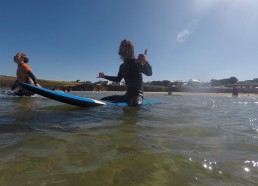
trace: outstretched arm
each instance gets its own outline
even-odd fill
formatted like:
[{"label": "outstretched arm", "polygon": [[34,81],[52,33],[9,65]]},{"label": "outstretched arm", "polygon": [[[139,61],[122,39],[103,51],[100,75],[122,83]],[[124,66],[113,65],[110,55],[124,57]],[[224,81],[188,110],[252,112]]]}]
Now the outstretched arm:
[{"label": "outstretched arm", "polygon": [[122,79],[123,78],[121,74],[119,72],[117,76],[108,76],[106,75],[102,72],[100,72],[99,75],[100,78],[102,78],[106,79],[110,81],[116,82],[120,82]]},{"label": "outstretched arm", "polygon": [[110,81],[116,82],[120,82],[122,80],[123,76],[121,72],[121,65],[117,76],[108,76],[103,73],[105,72],[100,72],[98,77],[100,78],[104,78]]}]

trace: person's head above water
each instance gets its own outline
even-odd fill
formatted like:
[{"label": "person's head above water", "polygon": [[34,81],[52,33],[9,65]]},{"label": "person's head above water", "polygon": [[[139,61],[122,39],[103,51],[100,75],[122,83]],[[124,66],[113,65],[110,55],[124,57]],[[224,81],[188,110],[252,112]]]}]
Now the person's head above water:
[{"label": "person's head above water", "polygon": [[125,60],[129,59],[133,59],[135,58],[134,53],[134,45],[132,41],[125,39],[121,41],[119,49],[119,53],[117,54],[119,54],[121,59],[125,61]]},{"label": "person's head above water", "polygon": [[28,63],[29,61],[29,57],[25,54],[20,52],[18,53],[14,56],[14,62],[16,62],[18,64],[23,62],[24,63]]}]

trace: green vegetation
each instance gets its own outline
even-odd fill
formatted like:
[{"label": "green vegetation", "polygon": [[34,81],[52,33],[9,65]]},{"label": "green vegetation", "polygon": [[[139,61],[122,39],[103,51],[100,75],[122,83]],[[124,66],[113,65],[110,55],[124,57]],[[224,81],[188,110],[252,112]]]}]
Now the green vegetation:
[{"label": "green vegetation", "polygon": [[[70,86],[72,87],[77,85],[81,83],[75,82],[71,82],[59,81],[47,80],[43,80],[39,79],[39,84],[43,87],[49,88],[52,89],[59,89],[63,87]],[[1,89],[10,89],[12,87],[16,80],[16,77],[9,76],[5,76],[1,75],[0,78],[0,85]]]},{"label": "green vegetation", "polygon": [[231,78],[218,80],[213,79],[210,81],[210,85],[213,86],[218,86],[230,84],[236,84],[238,81],[239,80],[235,77],[229,77]]}]

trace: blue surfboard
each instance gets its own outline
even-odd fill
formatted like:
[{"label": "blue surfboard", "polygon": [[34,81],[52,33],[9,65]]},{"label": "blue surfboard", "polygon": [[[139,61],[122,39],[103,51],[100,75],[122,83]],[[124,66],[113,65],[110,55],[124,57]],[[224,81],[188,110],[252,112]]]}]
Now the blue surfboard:
[{"label": "blue surfboard", "polygon": [[[142,106],[143,105],[152,105],[159,104],[162,102],[158,100],[156,100],[144,99],[143,102]],[[120,106],[126,107],[129,105],[127,103],[123,102],[118,102],[110,101],[106,101],[109,103]]]},{"label": "blue surfboard", "polygon": [[102,105],[106,105],[106,103],[102,102],[103,101],[95,100],[90,98],[72,95],[73,94],[68,94],[61,92],[54,91],[49,89],[40,87],[25,83],[21,82],[18,85],[25,89],[32,92],[48,98],[51,99],[61,102],[77,106],[84,107],[98,106]]}]

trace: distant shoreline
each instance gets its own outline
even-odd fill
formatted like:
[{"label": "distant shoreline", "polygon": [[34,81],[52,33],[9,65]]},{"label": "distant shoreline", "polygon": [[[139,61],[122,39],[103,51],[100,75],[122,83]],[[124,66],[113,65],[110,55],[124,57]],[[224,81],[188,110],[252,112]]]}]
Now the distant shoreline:
[{"label": "distant shoreline", "polygon": [[[221,96],[228,97],[232,97],[232,93],[199,93],[183,92],[174,92],[170,95],[189,95],[204,96]],[[257,94],[253,93],[240,93],[239,92],[238,97],[255,96],[258,96]],[[167,92],[166,94],[168,94]]]},{"label": "distant shoreline", "polygon": [[[170,95],[168,95],[168,92],[146,92],[145,90],[144,94],[146,95],[155,94],[171,96],[175,95],[180,96],[219,96],[228,97],[232,97],[232,93],[203,93],[185,92],[172,92],[172,94]],[[83,92],[100,93],[118,94],[125,94],[125,91],[85,91]],[[258,94],[252,93],[240,93],[239,92],[238,97],[247,97],[249,96],[258,97]],[[79,91],[74,91],[77,92]]]},{"label": "distant shoreline", "polygon": [[[172,92],[172,94],[170,95],[168,95],[168,92],[150,92],[144,91],[145,96],[146,95],[150,95],[153,94],[157,95],[157,94],[161,95],[174,96],[172,95],[181,96],[219,96],[228,97],[232,97],[232,93],[205,93],[187,92]],[[117,94],[121,94],[121,95],[125,94],[125,91],[72,91],[69,93],[76,92],[83,92],[94,93],[98,94],[100,93]],[[254,97],[258,97],[258,94],[252,93],[240,93],[239,92],[238,97],[246,97],[250,96]],[[3,88],[4,89],[0,89],[0,90],[5,91],[7,91],[11,89],[7,89]]]},{"label": "distant shoreline", "polygon": [[[102,92],[112,92],[112,94],[119,93],[124,94],[126,89],[125,85],[108,85],[106,81],[102,83],[104,84],[85,82],[67,82],[61,81],[43,80],[39,80],[40,85],[43,87],[55,90],[64,90],[67,88],[71,88],[72,91],[77,91]],[[172,91],[172,95],[194,95],[217,96],[225,96],[232,97],[232,88],[226,87],[228,88],[222,87],[199,88],[191,87],[171,87],[156,85],[144,85],[144,90],[145,94],[161,94],[168,95],[168,91]],[[5,76],[0,76],[0,90],[10,90],[14,83],[17,77]],[[258,90],[256,87],[258,87],[258,85],[255,87],[242,87],[238,88],[239,96],[257,96]]]},{"label": "distant shoreline", "polygon": [[[162,94],[170,96],[177,95],[187,95],[202,96],[217,96],[232,97],[232,93],[200,93],[184,92],[174,92],[170,95],[168,95],[168,92],[143,92],[146,94]],[[258,96],[258,94],[252,93],[239,93],[238,96],[239,97],[253,96],[256,97]]]}]

